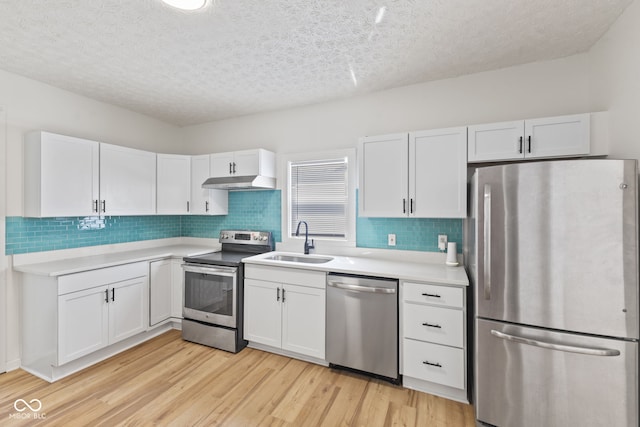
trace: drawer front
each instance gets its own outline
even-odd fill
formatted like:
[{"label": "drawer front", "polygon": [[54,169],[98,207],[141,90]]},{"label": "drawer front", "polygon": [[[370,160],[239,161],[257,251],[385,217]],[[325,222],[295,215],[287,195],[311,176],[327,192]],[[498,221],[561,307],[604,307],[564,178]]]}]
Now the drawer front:
[{"label": "drawer front", "polygon": [[98,269],[91,270],[83,272],[60,276],[58,280],[58,295],[63,295],[69,293],[91,288],[110,284],[139,277],[147,276],[149,272],[149,262],[138,262],[133,263]]},{"label": "drawer front", "polygon": [[465,385],[465,371],[464,350],[440,345],[411,340],[412,339],[403,339],[403,375],[436,383],[459,389],[464,389]]},{"label": "drawer front", "polygon": [[276,267],[248,264],[245,267],[245,278],[267,281],[286,284],[293,284],[310,287],[325,289],[326,285],[326,273],[324,272],[309,270],[284,267]]},{"label": "drawer front", "polygon": [[403,337],[463,348],[464,346],[464,314],[462,310],[405,303],[403,306]]},{"label": "drawer front", "polygon": [[463,289],[461,288],[433,285],[404,282],[403,285],[403,297],[404,301],[410,302],[427,303],[451,307],[463,308],[464,304]]}]

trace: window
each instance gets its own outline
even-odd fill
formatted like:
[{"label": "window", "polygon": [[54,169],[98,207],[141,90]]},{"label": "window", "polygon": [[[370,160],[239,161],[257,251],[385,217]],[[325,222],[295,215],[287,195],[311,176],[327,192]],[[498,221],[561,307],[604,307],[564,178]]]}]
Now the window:
[{"label": "window", "polygon": [[[342,150],[338,152],[293,156],[286,161],[287,169],[287,204],[283,200],[287,214],[286,234],[282,237],[288,240],[296,239],[295,234],[298,223],[303,220],[308,224],[308,234],[317,241],[321,240],[339,242],[355,242],[355,236],[355,181],[353,167],[354,150]],[[302,225],[301,234],[305,231]]]}]

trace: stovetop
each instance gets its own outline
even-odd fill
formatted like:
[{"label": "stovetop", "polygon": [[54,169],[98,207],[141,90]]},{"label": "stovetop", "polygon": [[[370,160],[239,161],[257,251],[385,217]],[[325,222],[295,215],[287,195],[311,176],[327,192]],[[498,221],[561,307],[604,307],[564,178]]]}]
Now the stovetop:
[{"label": "stovetop", "polygon": [[220,233],[221,250],[200,255],[182,258],[185,262],[190,263],[212,265],[236,267],[240,265],[242,259],[251,256],[272,251],[274,246],[271,232],[242,230],[243,231],[227,230],[222,230]]},{"label": "stovetop", "polygon": [[183,260],[188,263],[225,266],[235,267],[240,265],[242,259],[257,254],[253,252],[220,251],[189,257],[185,257]]}]

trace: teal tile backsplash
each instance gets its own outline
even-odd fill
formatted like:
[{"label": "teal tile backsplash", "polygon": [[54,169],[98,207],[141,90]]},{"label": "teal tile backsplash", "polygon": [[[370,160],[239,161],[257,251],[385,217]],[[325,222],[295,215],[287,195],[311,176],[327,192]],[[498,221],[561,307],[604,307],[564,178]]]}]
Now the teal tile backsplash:
[{"label": "teal tile backsplash", "polygon": [[[229,214],[225,216],[159,216],[39,218],[6,217],[6,246],[5,251],[7,255],[157,239],[176,237],[190,237],[217,238],[221,229],[251,229],[270,230],[274,235],[275,241],[281,241],[281,190],[267,190],[263,191],[242,191],[229,193]],[[449,241],[457,242],[460,252],[462,248],[462,219],[372,218],[358,218],[356,222],[357,247],[437,252],[437,234],[447,234]],[[387,235],[391,233],[396,234],[398,244],[394,247],[387,247]]]},{"label": "teal tile backsplash", "polygon": [[218,238],[221,229],[233,229],[242,230],[247,229],[272,231],[274,241],[281,241],[281,190],[262,190],[260,191],[239,191],[229,192],[229,213],[225,216],[182,216],[182,236],[189,237]]},{"label": "teal tile backsplash", "polygon": [[125,217],[112,216],[108,217],[75,217],[53,218],[38,218],[6,217],[6,246],[5,251],[6,255],[74,248],[119,243],[174,237],[181,237],[181,225],[180,216],[131,216]]}]

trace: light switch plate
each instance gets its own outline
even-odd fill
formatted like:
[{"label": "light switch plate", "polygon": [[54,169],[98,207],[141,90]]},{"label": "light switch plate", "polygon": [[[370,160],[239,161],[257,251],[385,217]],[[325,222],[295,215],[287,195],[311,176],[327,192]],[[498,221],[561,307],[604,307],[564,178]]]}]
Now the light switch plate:
[{"label": "light switch plate", "polygon": [[396,244],[396,235],[394,234],[388,234],[388,246],[395,246]]}]

